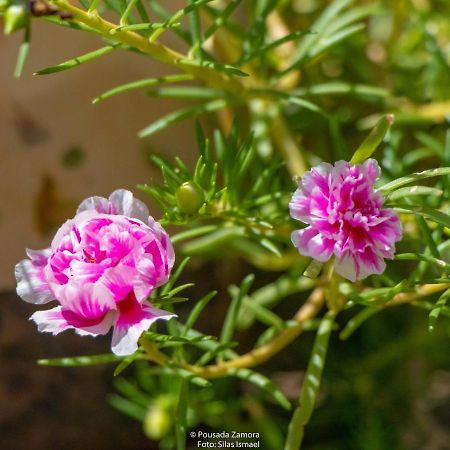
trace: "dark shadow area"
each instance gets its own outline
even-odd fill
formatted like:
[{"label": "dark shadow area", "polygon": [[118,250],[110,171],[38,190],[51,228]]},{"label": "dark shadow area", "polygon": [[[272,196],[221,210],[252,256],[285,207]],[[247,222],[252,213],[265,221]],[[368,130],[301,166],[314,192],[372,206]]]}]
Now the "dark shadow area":
[{"label": "dark shadow area", "polygon": [[49,334],[38,333],[33,323],[26,320],[37,308],[33,305],[29,305],[18,299],[15,293],[2,293],[0,298],[2,312],[0,320],[0,448],[6,450],[47,450],[51,449],[66,450],[112,450],[157,449],[156,445],[143,436],[140,424],[122,415],[107,404],[107,395],[112,392],[112,365],[83,368],[40,367],[36,362],[40,358],[45,358],[104,353],[108,352],[110,336],[99,338],[81,337],[69,332],[55,337]]}]

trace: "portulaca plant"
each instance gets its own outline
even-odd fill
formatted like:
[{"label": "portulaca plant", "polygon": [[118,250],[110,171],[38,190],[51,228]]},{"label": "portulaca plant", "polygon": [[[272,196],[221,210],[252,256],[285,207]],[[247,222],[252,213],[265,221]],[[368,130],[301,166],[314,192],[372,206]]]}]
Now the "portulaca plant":
[{"label": "portulaca plant", "polygon": [[[186,119],[196,128],[198,160],[191,168],[179,156],[173,161],[154,153],[151,158],[163,175],[162,183],[138,184],[137,189],[149,195],[158,208],[149,209],[130,192],[119,188],[108,199],[94,196],[83,201],[72,218],[62,225],[46,250],[27,250],[28,257],[16,265],[17,292],[20,298],[41,307],[31,316],[39,331],[55,334],[71,329],[81,336],[112,334],[111,352],[93,356],[85,338],[86,355],[39,361],[44,365],[70,366],[115,363],[114,376],[128,376],[119,383],[111,404],[141,422],[148,437],[159,441],[162,449],[198,448],[194,436],[212,440],[235,432],[264,449],[298,450],[319,398],[325,408],[333,408],[333,401],[319,396],[329,341],[341,338],[350,352],[352,335],[372,317],[401,304],[420,308],[427,315],[430,332],[448,319],[450,232],[450,134],[445,127],[448,104],[430,89],[440,83],[439,73],[430,79],[425,61],[420,72],[424,93],[404,94],[401,74],[393,72],[392,93],[373,74],[383,52],[401,50],[382,47],[383,39],[372,33],[382,12],[378,3],[343,0],[304,2],[278,0],[190,0],[178,11],[170,3],[151,0],[80,0],[80,6],[66,0],[1,1],[6,35],[22,29],[24,36],[15,73],[19,76],[25,66],[32,23],[36,20],[95,34],[104,44],[99,49],[37,72],[41,76],[71,69],[121,49],[139,54],[149,62],[160,61],[170,69],[167,75],[111,87],[94,99],[94,104],[135,89],[151,89],[149,95],[194,103],[157,120],[138,133],[144,138]],[[287,355],[291,380],[294,376],[295,394],[276,376],[276,355]],[[211,268],[232,266],[238,274],[226,293]],[[212,336],[201,331],[212,318],[221,317],[221,328]],[[169,32],[180,38],[180,48],[169,48],[160,37]],[[192,286],[190,277],[218,283],[212,292],[205,293],[205,285]],[[306,349],[293,344],[302,333],[315,333]],[[367,366],[354,364],[362,372],[345,381],[355,386]],[[260,390],[239,400],[249,382]],[[444,51],[437,34],[430,52]],[[344,441],[320,448],[368,448],[347,446]],[[346,63],[351,53],[359,63],[358,70]],[[319,448],[316,432],[306,448]],[[397,7],[390,5],[383,13],[394,17]],[[448,348],[448,341],[439,334],[439,345]],[[211,119],[205,126],[199,122],[205,114]],[[417,21],[434,19],[418,13]],[[404,448],[381,444],[372,448]],[[415,26],[405,23],[403,34]]]}]

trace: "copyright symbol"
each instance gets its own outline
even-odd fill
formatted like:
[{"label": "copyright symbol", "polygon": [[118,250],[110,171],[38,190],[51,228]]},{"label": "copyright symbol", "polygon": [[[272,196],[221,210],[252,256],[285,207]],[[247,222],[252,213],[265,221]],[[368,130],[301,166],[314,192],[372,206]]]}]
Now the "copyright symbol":
[{"label": "copyright symbol", "polygon": [[191,433],[190,431],[190,436],[191,438],[195,438],[196,436],[196,434],[193,430]]}]

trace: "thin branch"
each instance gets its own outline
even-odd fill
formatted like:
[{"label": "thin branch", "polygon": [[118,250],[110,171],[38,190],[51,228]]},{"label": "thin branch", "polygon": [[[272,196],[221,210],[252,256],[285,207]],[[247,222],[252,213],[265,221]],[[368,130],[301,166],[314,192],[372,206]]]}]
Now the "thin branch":
[{"label": "thin branch", "polygon": [[115,40],[126,46],[130,46],[155,59],[169,65],[174,66],[185,72],[193,75],[210,86],[220,89],[224,89],[233,94],[240,94],[243,89],[242,84],[236,79],[219,72],[209,67],[200,65],[193,64],[196,60],[190,60],[184,55],[158,42],[151,42],[143,36],[134,32],[120,30],[120,25],[114,24],[104,19],[95,11],[89,12],[79,8],[64,0],[53,0],[53,2],[58,8],[67,12],[73,16],[73,20],[88,26],[99,33],[109,38],[113,35]]},{"label": "thin branch", "polygon": [[202,377],[208,379],[220,378],[228,375],[231,370],[241,368],[248,368],[256,366],[265,362],[283,349],[299,336],[303,330],[303,326],[304,322],[312,319],[318,314],[324,303],[323,287],[317,287],[312,292],[310,296],[292,319],[299,323],[294,327],[285,329],[270,342],[230,361],[225,361],[215,365],[211,365],[203,367],[188,365],[183,367]]}]

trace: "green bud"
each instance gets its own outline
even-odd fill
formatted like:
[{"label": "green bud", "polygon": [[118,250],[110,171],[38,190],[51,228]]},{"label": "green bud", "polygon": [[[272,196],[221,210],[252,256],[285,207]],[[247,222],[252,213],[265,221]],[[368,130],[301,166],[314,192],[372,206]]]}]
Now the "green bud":
[{"label": "green bud", "polygon": [[176,199],[179,209],[184,212],[188,214],[192,214],[196,213],[200,209],[204,202],[204,196],[202,191],[192,182],[185,182],[178,188],[175,194]]},{"label": "green bud", "polygon": [[4,34],[9,35],[18,30],[26,27],[28,23],[29,17],[27,9],[25,5],[10,5],[6,10],[4,17]]},{"label": "green bud", "polygon": [[154,403],[149,409],[143,422],[143,428],[144,432],[150,439],[155,440],[159,440],[166,436],[170,430],[172,426],[172,420],[170,415],[167,410],[160,405]]}]

